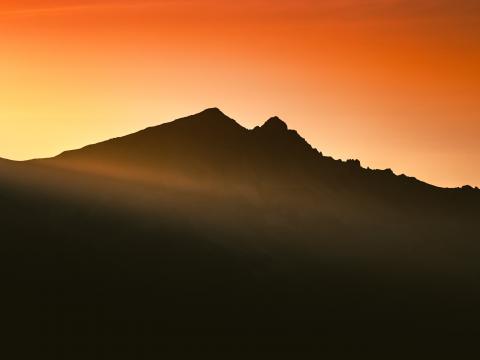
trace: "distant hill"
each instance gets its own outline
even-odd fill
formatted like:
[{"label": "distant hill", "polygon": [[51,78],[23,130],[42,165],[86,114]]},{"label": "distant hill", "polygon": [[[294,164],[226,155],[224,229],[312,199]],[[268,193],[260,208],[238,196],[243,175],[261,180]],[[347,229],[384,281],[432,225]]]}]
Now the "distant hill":
[{"label": "distant hill", "polygon": [[480,191],[474,188],[442,189],[388,170],[364,169],[358,160],[340,161],[323,155],[276,116],[250,131],[215,108],[181,119],[45,159],[17,162],[0,159],[0,259],[5,306],[9,311],[4,321],[18,356],[22,351],[36,358],[157,358],[164,355],[200,356],[204,355],[286,357],[310,357],[322,354],[344,358],[380,352],[389,359],[401,352],[413,359],[418,354],[474,351],[479,336],[480,270]]}]

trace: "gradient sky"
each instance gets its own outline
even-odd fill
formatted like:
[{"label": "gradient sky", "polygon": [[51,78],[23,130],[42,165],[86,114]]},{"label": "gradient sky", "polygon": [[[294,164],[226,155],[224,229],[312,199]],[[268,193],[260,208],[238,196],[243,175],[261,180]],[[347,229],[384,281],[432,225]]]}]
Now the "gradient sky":
[{"label": "gradient sky", "polygon": [[364,166],[392,169],[441,186],[480,185],[480,2],[476,0],[312,0],[242,1],[242,5],[226,0],[105,1],[71,0],[1,0],[0,12],[0,157],[15,159],[51,156],[65,150],[125,134],[215,106],[247,127],[262,124],[269,116],[278,115],[322,152],[337,158],[359,158]]}]

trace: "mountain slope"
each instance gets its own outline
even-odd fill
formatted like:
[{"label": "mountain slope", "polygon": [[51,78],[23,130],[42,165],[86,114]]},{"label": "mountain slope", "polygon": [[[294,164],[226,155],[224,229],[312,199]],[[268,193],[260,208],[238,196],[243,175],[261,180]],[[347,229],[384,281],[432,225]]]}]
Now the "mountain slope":
[{"label": "mountain slope", "polygon": [[[334,175],[325,171],[323,177],[339,175],[334,173],[355,169],[361,170],[358,162],[350,161],[345,164],[322,156],[294,131],[288,129],[286,124],[276,117],[270,119],[263,125],[252,130],[247,130],[215,108],[159,126],[146,129],[131,135],[88,146],[82,149],[66,152],[48,161],[57,163],[68,162],[115,162],[124,165],[131,163],[163,170],[176,169],[194,174],[197,170],[206,176],[210,175],[218,178],[222,176],[230,177],[241,175],[251,175],[254,170],[259,176],[271,173],[282,176],[279,181],[288,176],[300,176],[323,170],[333,171]],[[209,169],[215,174],[208,174]],[[291,170],[304,170],[294,172]]]},{"label": "mountain slope", "polygon": [[359,160],[340,161],[324,156],[312,147],[293,130],[288,130],[287,125],[277,117],[271,118],[263,125],[248,131],[215,107],[197,114],[165,124],[143,130],[131,135],[88,146],[78,150],[68,151],[54,158],[34,161],[36,163],[107,175],[115,175],[116,170],[124,175],[144,174],[146,178],[150,176],[153,180],[167,177],[166,181],[176,178],[183,179],[195,179],[196,183],[214,184],[224,186],[239,184],[246,186],[265,186],[271,188],[285,186],[299,189],[325,187],[337,190],[350,190],[383,197],[393,196],[400,191],[401,195],[390,200],[403,201],[411,195],[415,198],[434,192],[443,193],[446,198],[470,197],[461,195],[468,191],[439,189],[406,176],[396,176],[389,170],[368,170],[361,167]]},{"label": "mountain slope", "polygon": [[[18,171],[35,171],[34,175],[18,175],[16,181],[38,182],[41,189],[50,188],[53,193],[83,201],[103,202],[113,208],[139,211],[144,216],[171,218],[169,209],[174,209],[174,215],[204,227],[239,233],[249,233],[245,225],[280,240],[253,246],[286,247],[286,251],[298,250],[320,252],[332,249],[362,254],[375,252],[379,245],[383,248],[382,254],[399,258],[403,256],[415,257],[419,261],[428,253],[430,247],[459,236],[463,239],[457,246],[477,246],[470,241],[477,235],[476,220],[480,218],[480,191],[471,188],[457,189],[441,189],[406,176],[397,176],[390,170],[372,170],[362,168],[358,160],[340,161],[327,157],[313,148],[298,134],[276,116],[251,130],[246,129],[215,107],[199,113],[129,135],[63,153],[56,157],[15,164]],[[440,259],[447,254],[441,251]]]},{"label": "mountain slope", "polygon": [[448,344],[456,353],[477,347],[480,294],[478,257],[480,253],[480,191],[473,189],[442,189],[387,171],[362,169],[358,161],[341,162],[322,155],[277,117],[249,131],[216,109],[207,111],[129,135],[64,153],[56,157],[25,162],[0,162],[0,261],[5,308],[9,310],[4,319],[17,354],[24,349],[29,354],[19,358],[152,358],[199,355],[282,357],[317,357],[323,355],[345,358],[378,351],[388,358],[403,350],[410,359],[417,354],[444,354]]},{"label": "mountain slope", "polygon": [[326,156],[311,147],[295,130],[289,130],[286,124],[277,117],[271,118],[263,125],[250,130],[244,128],[215,107],[191,116],[77,150],[67,151],[52,159],[37,160],[30,163],[36,166],[61,169],[133,183],[227,197],[241,197],[261,207],[269,205],[268,212],[291,206],[304,209],[305,217],[310,217],[310,222],[316,222],[319,216],[334,222],[361,223],[369,226],[378,223],[395,224],[405,218],[427,218],[432,221],[442,223],[441,218],[469,218],[479,215],[480,191],[469,188],[461,189],[440,189],[404,175],[398,177],[390,170],[373,170],[361,168],[359,160],[339,161]]}]

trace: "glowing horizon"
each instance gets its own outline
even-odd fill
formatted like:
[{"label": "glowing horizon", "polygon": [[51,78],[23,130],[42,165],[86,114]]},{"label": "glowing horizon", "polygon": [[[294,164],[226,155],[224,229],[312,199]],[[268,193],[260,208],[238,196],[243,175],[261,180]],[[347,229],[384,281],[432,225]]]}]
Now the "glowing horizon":
[{"label": "glowing horizon", "polygon": [[341,159],[358,158],[366,168],[389,168],[440,186],[480,185],[480,87],[480,44],[477,39],[480,32],[480,6],[473,0],[448,1],[372,0],[367,3],[353,0],[301,1],[281,0],[273,4],[249,0],[240,5],[218,0],[118,1],[27,0],[21,1],[6,0],[0,6],[0,55],[0,157],[18,160],[53,156],[63,151],[122,135],[198,112],[209,107],[218,107],[245,127],[252,128],[276,114],[323,153]]}]

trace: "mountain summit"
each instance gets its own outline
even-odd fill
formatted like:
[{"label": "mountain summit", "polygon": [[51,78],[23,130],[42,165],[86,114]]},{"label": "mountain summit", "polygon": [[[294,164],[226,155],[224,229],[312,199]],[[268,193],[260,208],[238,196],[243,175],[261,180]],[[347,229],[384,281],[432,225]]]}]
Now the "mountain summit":
[{"label": "mountain summit", "polygon": [[185,117],[174,121],[169,124],[174,124],[187,123],[191,126],[195,123],[200,126],[200,125],[206,128],[210,128],[210,130],[214,130],[215,126],[223,126],[242,127],[237,122],[223,113],[219,108],[214,107],[212,108],[208,108],[197,114]]},{"label": "mountain summit", "polygon": [[287,124],[278,117],[274,116],[266,121],[261,127],[263,129],[271,131],[286,131],[289,129],[288,128]]}]

